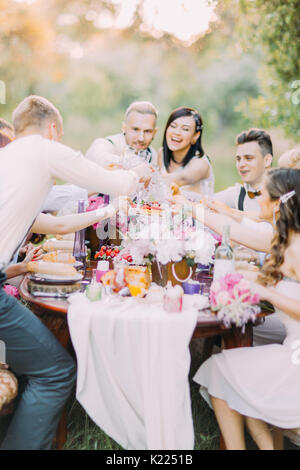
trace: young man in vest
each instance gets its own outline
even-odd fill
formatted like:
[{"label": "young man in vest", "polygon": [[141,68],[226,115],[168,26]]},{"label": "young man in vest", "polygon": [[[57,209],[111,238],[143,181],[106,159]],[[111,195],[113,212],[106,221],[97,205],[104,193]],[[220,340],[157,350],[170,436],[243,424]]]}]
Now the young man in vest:
[{"label": "young man in vest", "polygon": [[127,148],[131,149],[138,155],[143,156],[143,160],[152,165],[157,165],[157,153],[150,145],[156,135],[157,129],[156,125],[158,112],[154,106],[149,102],[140,101],[132,103],[126,111],[122,127],[122,133],[103,138],[99,138],[95,140],[87,152],[86,157],[104,167],[111,165],[118,167],[121,163],[123,155]]},{"label": "young man in vest", "polygon": [[270,135],[264,129],[253,129],[243,132],[237,136],[236,142],[237,146],[236,151],[236,167],[241,178],[242,184],[237,184],[215,194],[214,198],[223,202],[229,207],[243,211],[259,211],[259,206],[256,198],[260,195],[261,184],[264,174],[271,168],[273,156],[273,148]]}]

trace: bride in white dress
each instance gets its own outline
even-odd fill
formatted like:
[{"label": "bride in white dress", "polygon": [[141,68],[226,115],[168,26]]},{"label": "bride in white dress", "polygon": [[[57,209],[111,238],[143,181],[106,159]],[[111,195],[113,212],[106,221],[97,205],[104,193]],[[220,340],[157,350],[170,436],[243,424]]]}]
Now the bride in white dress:
[{"label": "bride in white dress", "polygon": [[268,218],[273,214],[276,227],[270,257],[266,262],[258,283],[253,283],[253,290],[259,293],[262,298],[272,303],[276,308],[286,329],[287,336],[283,344],[274,344],[265,346],[227,350],[214,355],[203,364],[195,375],[194,380],[201,385],[200,391],[204,398],[213,406],[227,449],[245,449],[244,423],[260,449],[274,449],[273,441],[269,425],[287,429],[295,429],[300,427],[300,252],[300,170],[284,169],[270,170],[265,179],[260,200],[261,216]]},{"label": "bride in white dress", "polygon": [[174,183],[182,189],[181,193],[194,200],[199,200],[199,193],[210,195],[214,194],[214,176],[212,167],[209,159],[205,154],[201,143],[203,128],[203,123],[200,114],[192,108],[185,107],[181,107],[173,111],[168,119],[164,133],[163,146],[158,153],[158,163],[161,173],[165,180],[170,183]]}]

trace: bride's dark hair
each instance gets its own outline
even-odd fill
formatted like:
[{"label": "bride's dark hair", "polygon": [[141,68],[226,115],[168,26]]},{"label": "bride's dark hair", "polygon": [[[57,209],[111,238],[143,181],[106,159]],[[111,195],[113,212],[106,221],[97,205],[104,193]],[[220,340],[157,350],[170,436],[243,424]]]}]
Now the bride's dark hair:
[{"label": "bride's dark hair", "polygon": [[289,237],[292,232],[300,233],[300,169],[288,169],[282,168],[269,171],[266,182],[266,188],[272,201],[278,200],[281,196],[295,190],[295,194],[285,202],[280,202],[280,213],[276,223],[275,233],[272,241],[271,252],[262,269],[262,273],[257,280],[264,285],[276,285],[283,277],[280,268],[284,261],[285,252],[289,242]]}]

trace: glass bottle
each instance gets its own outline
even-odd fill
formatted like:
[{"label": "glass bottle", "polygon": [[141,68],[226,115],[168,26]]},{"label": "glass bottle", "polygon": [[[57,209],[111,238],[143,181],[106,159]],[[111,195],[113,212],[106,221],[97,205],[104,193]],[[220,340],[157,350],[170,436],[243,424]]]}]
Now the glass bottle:
[{"label": "glass bottle", "polygon": [[[103,236],[106,234],[106,238],[99,238],[99,252],[101,248],[101,247],[106,244],[108,236],[108,223],[104,221],[105,222],[101,222],[97,230],[97,235],[98,233]],[[104,196],[103,194],[103,203],[104,201],[103,207],[109,205],[110,201],[110,196],[105,194]]]},{"label": "glass bottle", "polygon": [[223,230],[222,238],[222,242],[220,246],[216,249],[215,256],[214,271],[214,275],[213,280],[216,281],[223,277],[227,274],[234,272],[234,254],[232,249],[230,245],[230,225],[224,225]]},{"label": "glass bottle", "polygon": [[[75,257],[76,261],[78,261],[83,264],[83,267],[85,271],[86,265],[86,257],[85,236],[85,229],[83,229],[76,232],[75,233],[74,245],[73,252],[73,256]],[[79,200],[78,203],[78,213],[83,213],[85,210],[85,201],[83,200]]]}]

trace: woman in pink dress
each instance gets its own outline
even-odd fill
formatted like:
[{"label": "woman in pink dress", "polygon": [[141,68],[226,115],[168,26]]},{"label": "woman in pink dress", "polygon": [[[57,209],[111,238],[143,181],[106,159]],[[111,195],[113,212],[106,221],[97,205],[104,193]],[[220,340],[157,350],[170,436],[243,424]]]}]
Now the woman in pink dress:
[{"label": "woman in pink dress", "polygon": [[257,283],[253,283],[253,290],[259,293],[261,298],[271,302],[278,312],[285,327],[287,335],[283,344],[274,344],[252,348],[245,348],[226,350],[219,354],[215,354],[203,364],[195,375],[194,380],[201,385],[200,392],[213,408],[227,448],[231,450],[245,449],[244,426],[245,424],[260,449],[274,449],[270,425],[288,430],[295,430],[300,427],[300,169],[276,169],[270,171],[265,179],[260,200],[261,217],[268,219],[273,216],[275,224],[275,234],[273,239],[270,257],[266,262]]}]

